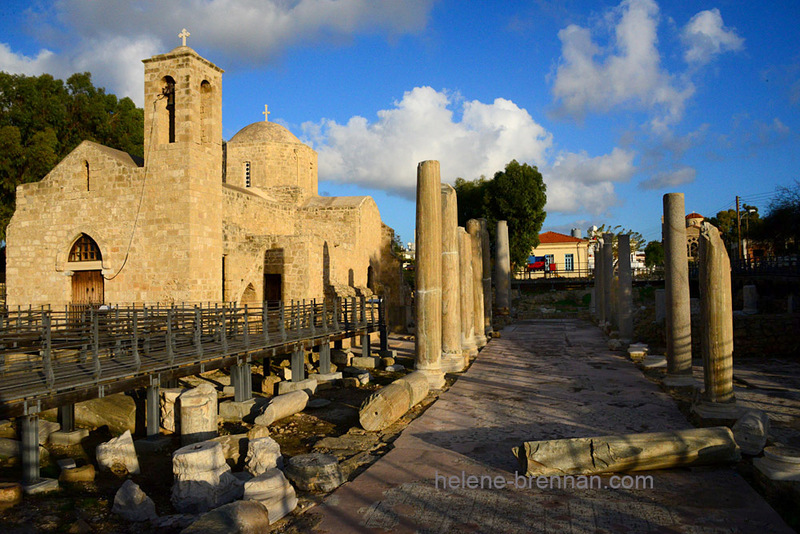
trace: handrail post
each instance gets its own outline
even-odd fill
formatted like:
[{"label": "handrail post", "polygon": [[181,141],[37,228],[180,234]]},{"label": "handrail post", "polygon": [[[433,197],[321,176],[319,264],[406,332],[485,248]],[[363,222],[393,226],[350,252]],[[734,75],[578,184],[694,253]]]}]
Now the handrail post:
[{"label": "handrail post", "polygon": [[193,340],[196,354],[198,358],[203,358],[202,331],[202,313],[200,309],[195,304],[194,315],[194,323]]},{"label": "handrail post", "polygon": [[173,312],[173,308],[167,309],[167,324],[165,340],[167,356],[168,362],[171,366],[174,362],[173,334],[172,326]]},{"label": "handrail post", "polygon": [[311,337],[316,337],[316,299],[313,299],[311,305],[310,329]]},{"label": "handrail post", "polygon": [[279,301],[279,331],[280,337],[282,342],[286,342],[287,337],[286,329],[285,320],[286,322],[284,301]]},{"label": "handrail post", "polygon": [[134,363],[136,371],[139,372],[141,368],[141,360],[139,352],[138,327],[138,312],[134,307],[132,318],[132,339],[131,344]]},{"label": "handrail post", "polygon": [[102,372],[99,356],[99,318],[93,309],[90,310],[91,322],[91,335],[92,355],[94,371],[93,375],[96,381],[100,379]]},{"label": "handrail post", "polygon": [[267,301],[264,301],[262,309],[262,328],[263,340],[266,346],[270,342],[268,329],[269,328],[268,311]]},{"label": "handrail post", "polygon": [[226,308],[223,306],[221,310],[221,326],[220,324],[221,339],[222,351],[226,356],[228,351],[227,326],[226,313]]},{"label": "handrail post", "polygon": [[48,389],[53,389],[55,385],[55,379],[52,361],[52,342],[51,317],[49,312],[43,312],[42,320],[43,332],[43,341],[44,343],[42,352],[44,372]]},{"label": "handrail post", "polygon": [[248,306],[246,303],[244,306],[244,315],[243,338],[244,342],[245,350],[249,350],[250,346],[249,327],[249,319]]}]

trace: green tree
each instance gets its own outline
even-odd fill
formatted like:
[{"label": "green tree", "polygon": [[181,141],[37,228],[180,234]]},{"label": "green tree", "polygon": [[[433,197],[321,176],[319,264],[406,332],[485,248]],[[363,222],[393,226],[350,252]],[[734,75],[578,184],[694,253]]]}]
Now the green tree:
[{"label": "green tree", "polygon": [[6,227],[14,211],[16,187],[21,184],[40,180],[64,157],[84,140],[89,140],[122,150],[139,157],[143,157],[143,111],[128,98],[119,99],[114,95],[92,85],[90,73],[76,73],[69,77],[66,83],[47,74],[36,76],[17,75],[0,72],[0,240],[4,240]]},{"label": "green tree", "polygon": [[772,243],[775,253],[782,254],[800,252],[800,180],[795,180],[793,185],[787,186],[778,186],[776,195],[770,204],[767,213],[756,231],[756,237],[763,241]]},{"label": "green tree", "polygon": [[664,266],[665,255],[662,243],[659,241],[649,241],[644,249],[645,255],[645,263],[646,267]]},{"label": "green tree", "polygon": [[606,227],[606,224],[601,224],[593,234],[594,236],[601,237],[605,233],[613,233],[613,257],[617,259],[617,249],[618,239],[620,235],[628,234],[630,237],[630,248],[632,253],[640,250],[645,241],[641,233],[628,229],[624,228],[620,225]]},{"label": "green tree", "polygon": [[468,181],[458,178],[455,183],[458,199],[459,224],[464,225],[469,218],[485,218],[493,243],[497,220],[506,220],[508,224],[511,262],[515,265],[523,265],[533,248],[539,244],[539,233],[546,216],[544,209],[546,202],[546,188],[541,175],[536,167],[513,160],[506,165],[505,171],[498,171],[490,181],[482,177],[478,180]]}]

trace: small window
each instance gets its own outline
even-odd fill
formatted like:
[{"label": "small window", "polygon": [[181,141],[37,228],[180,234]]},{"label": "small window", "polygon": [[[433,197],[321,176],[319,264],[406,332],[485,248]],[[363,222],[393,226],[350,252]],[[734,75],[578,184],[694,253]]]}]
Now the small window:
[{"label": "small window", "polygon": [[95,241],[90,237],[85,234],[82,234],[72,247],[68,259],[69,263],[70,262],[100,261],[102,258],[99,248]]},{"label": "small window", "polygon": [[245,186],[247,188],[251,187],[251,165],[249,161],[244,163]]},{"label": "small window", "polygon": [[574,271],[574,255],[572,254],[565,254],[565,262],[564,269],[567,271]]},{"label": "small window", "polygon": [[89,162],[84,160],[85,172],[86,191],[90,191],[90,169]]}]

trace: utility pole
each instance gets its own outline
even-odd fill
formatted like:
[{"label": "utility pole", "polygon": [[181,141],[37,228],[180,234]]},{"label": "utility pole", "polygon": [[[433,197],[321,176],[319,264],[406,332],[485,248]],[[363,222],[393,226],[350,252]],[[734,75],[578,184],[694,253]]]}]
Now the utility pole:
[{"label": "utility pole", "polygon": [[740,204],[740,198],[737,194],[736,199],[736,211],[737,223],[738,245],[738,257],[741,262],[743,255],[742,244],[741,227]]}]

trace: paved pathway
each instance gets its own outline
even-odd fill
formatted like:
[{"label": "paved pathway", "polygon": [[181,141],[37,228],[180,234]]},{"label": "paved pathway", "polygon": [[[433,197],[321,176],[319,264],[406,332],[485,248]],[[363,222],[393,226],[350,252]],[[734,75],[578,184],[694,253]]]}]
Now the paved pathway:
[{"label": "paved pathway", "polygon": [[[643,377],[638,369],[620,353],[609,352],[599,331],[586,322],[575,320],[537,320],[518,323],[503,330],[501,338],[492,340],[467,372],[421,416],[412,422],[394,444],[395,448],[355,479],[336,490],[319,506],[307,512],[319,516],[314,532],[416,532],[425,533],[480,532],[526,533],[531,532],[587,532],[774,533],[793,532],[731,467],[680,469],[651,472],[653,489],[570,489],[528,487],[515,474],[517,463],[510,450],[524,441],[689,428],[672,399]],[[480,486],[464,488],[461,480]],[[608,486],[613,480],[604,476],[602,484]],[[499,481],[511,486],[497,490]]]}]

